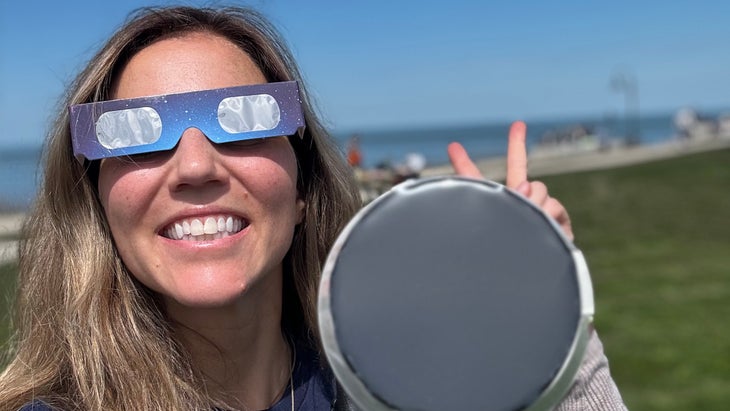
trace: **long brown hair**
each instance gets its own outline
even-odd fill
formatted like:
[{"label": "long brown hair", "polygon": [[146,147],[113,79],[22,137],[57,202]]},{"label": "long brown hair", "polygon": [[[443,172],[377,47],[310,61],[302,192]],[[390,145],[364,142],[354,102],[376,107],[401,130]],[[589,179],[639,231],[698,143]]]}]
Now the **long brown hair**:
[{"label": "long brown hair", "polygon": [[19,272],[12,359],[0,378],[0,410],[16,409],[35,398],[64,409],[107,410],[210,409],[212,401],[184,349],[179,344],[154,294],[131,276],[117,254],[97,196],[95,163],[80,165],[72,155],[66,106],[107,99],[114,80],[126,62],[136,53],[155,41],[194,32],[208,32],[225,37],[247,53],[270,81],[300,80],[307,126],[303,138],[290,137],[299,165],[298,191],[306,203],[304,220],[298,227],[284,263],[284,301],[282,327],[290,335],[319,349],[316,321],[316,293],[322,264],[337,234],[359,206],[359,197],[351,174],[339,150],[318,119],[296,65],[284,41],[267,20],[253,10],[242,8],[207,8],[171,7],[138,9],[91,60],[69,88],[44,147],[44,180],[24,225],[19,253]]}]

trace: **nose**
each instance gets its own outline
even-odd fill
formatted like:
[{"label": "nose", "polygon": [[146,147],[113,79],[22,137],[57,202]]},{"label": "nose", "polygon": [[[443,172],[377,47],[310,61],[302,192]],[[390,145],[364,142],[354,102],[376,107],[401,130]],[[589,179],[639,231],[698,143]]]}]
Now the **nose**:
[{"label": "nose", "polygon": [[178,143],[171,160],[173,167],[173,177],[170,181],[172,191],[178,191],[186,187],[197,186],[214,183],[221,183],[225,181],[226,172],[221,162],[220,154],[204,134],[196,128],[190,128],[185,130]]}]

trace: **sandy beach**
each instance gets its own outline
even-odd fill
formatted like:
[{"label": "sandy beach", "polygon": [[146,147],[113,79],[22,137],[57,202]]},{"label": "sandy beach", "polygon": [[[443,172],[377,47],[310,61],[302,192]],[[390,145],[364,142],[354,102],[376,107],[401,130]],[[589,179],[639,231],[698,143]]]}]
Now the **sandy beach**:
[{"label": "sandy beach", "polygon": [[[620,147],[602,151],[572,153],[568,155],[534,156],[529,157],[529,171],[531,180],[547,175],[612,168],[671,158],[700,152],[730,148],[730,135],[724,135],[711,137],[669,141],[664,143],[644,146]],[[23,217],[22,213],[0,215],[0,264],[17,259],[17,242],[12,238],[17,238],[18,233]],[[487,179],[498,181],[503,181],[505,176],[505,157],[479,159],[476,164]],[[452,174],[453,172],[449,165],[430,167],[423,171],[421,175],[427,177]]]}]

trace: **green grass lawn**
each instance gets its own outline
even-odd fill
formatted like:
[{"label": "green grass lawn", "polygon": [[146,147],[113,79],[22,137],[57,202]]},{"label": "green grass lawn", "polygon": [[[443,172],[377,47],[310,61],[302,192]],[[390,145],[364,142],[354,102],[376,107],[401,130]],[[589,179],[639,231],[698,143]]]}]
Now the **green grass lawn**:
[{"label": "green grass lawn", "polygon": [[[607,351],[614,377],[630,410],[725,410],[730,402],[730,257],[730,149],[612,170],[569,174],[544,178],[552,193],[566,205],[572,217],[577,244],[585,253],[593,277],[596,296],[596,325]],[[5,303],[16,271],[11,266],[0,267],[1,303]],[[0,344],[7,336],[7,322],[0,324]],[[7,321],[6,307],[0,307],[0,321]]]},{"label": "green grass lawn", "polygon": [[544,178],[552,194],[561,200],[570,212],[576,235],[576,243],[584,252],[592,274],[596,298],[596,326],[606,348],[614,377],[630,410],[725,410],[730,402],[730,244],[730,149],[613,170],[581,173]]},{"label": "green grass lawn", "polygon": [[[9,337],[10,315],[10,308],[13,291],[15,287],[16,268],[15,264],[0,264],[0,351],[4,348]],[[4,356],[0,353],[0,368],[4,365]]]}]

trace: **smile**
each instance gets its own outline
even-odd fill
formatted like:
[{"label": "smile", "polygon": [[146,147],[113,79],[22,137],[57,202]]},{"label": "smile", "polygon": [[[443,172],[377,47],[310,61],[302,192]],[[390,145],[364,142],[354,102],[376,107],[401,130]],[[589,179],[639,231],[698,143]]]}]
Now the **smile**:
[{"label": "smile", "polygon": [[173,240],[190,241],[210,241],[224,238],[237,233],[244,229],[249,224],[239,217],[219,215],[199,218],[185,219],[177,221],[164,228],[161,233],[162,236]]}]

